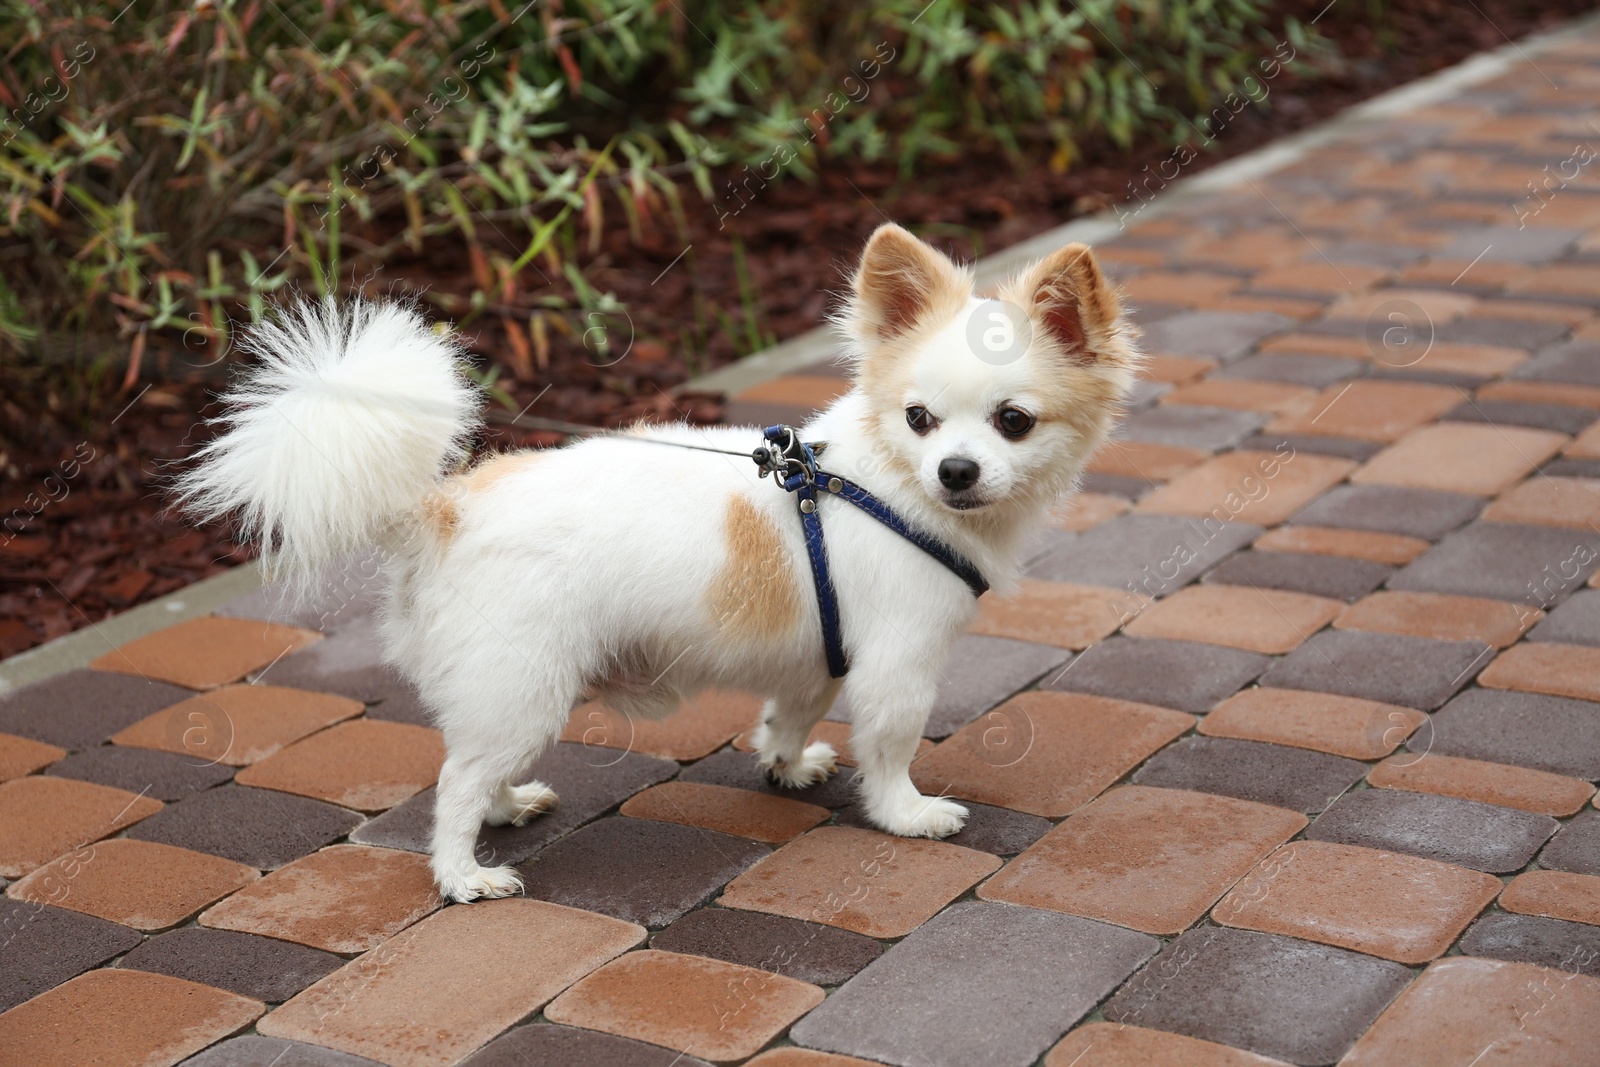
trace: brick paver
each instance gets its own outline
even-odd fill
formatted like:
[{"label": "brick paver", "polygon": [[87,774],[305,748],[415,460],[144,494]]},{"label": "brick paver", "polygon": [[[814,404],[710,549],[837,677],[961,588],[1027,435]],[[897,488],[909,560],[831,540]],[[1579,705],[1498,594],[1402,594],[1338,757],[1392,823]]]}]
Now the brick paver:
[{"label": "brick paver", "polygon": [[[770,784],[749,749],[760,696],[709,692],[672,717],[644,722],[586,703],[525,778],[551,783],[561,804],[521,827],[485,827],[478,856],[522,874],[525,898],[442,908],[426,866],[442,740],[417,691],[381,659],[372,589],[330,614],[316,603],[276,622],[267,591],[100,653],[94,662],[0,696],[0,1062],[342,1067],[564,1063],[635,1067],[750,1062],[766,1067],[1144,1066],[1579,1064],[1600,1044],[1600,197],[1591,177],[1541,185],[1584,142],[1600,88],[1600,29],[1555,44],[1519,43],[1505,71],[1426,106],[1374,117],[1283,168],[1140,217],[1099,252],[1123,288],[1151,356],[1113,440],[1087,463],[1081,492],[1033,543],[1016,593],[986,596],[947,660],[911,774],[918,789],[965,803],[968,825],[947,841],[893,839],[870,826],[858,789],[844,696],[813,732],[841,750],[839,774],[798,792]],[[848,369],[827,361],[754,384],[729,399],[729,420],[796,421],[848,388]]]},{"label": "brick paver", "polygon": [[1192,728],[1194,716],[1148,705],[1083,694],[1023,693],[951,737],[912,765],[913,781],[924,791],[949,795],[1058,819],[1083,805],[1167,743]]},{"label": "brick paver", "polygon": [[643,929],[608,917],[538,901],[515,899],[483,902],[471,908],[450,908],[404,931],[301,992],[256,1027],[263,1034],[327,1046],[401,1067],[454,1063],[517,1020],[526,1017],[571,984],[643,940]]},{"label": "brick paver", "polygon": [[723,961],[654,950],[630,953],[585,977],[547,1007],[545,1013],[552,1021],[634,1038],[718,1062],[735,1061],[751,1055],[824,999],[824,991],[816,986]]},{"label": "brick paver", "polygon": [[66,750],[54,745],[12,735],[0,734],[0,782],[30,774],[52,764],[66,755]]},{"label": "brick paver", "polygon": [[161,975],[117,969],[92,970],[0,1015],[0,1047],[9,1063],[81,1067],[111,1063],[146,1065],[171,1064],[248,1026],[266,1010],[262,1003],[219,989]]},{"label": "brick paver", "polygon": [[1019,856],[979,890],[980,897],[1080,915],[1159,934],[1174,934],[1192,925],[1219,896],[1261,858],[1305,826],[1305,816],[1265,805],[1182,790],[1127,786],[1115,790],[1076,813]]},{"label": "brick paver", "polygon": [[321,639],[317,632],[268,622],[210,616],[185,622],[137,639],[97,658],[91,665],[98,670],[132,675],[196,689],[209,689],[233,682]]},{"label": "brick paver", "polygon": [[1562,970],[1494,960],[1454,958],[1434,962],[1410,988],[1406,989],[1342,1062],[1347,1067],[1373,1067],[1401,1063],[1432,1067],[1482,1060],[1487,1053],[1512,1063],[1549,1064],[1582,1063],[1600,1042],[1600,981]]},{"label": "brick paver", "polygon": [[52,860],[108,836],[155,813],[163,808],[160,802],[133,792],[61,778],[35,775],[0,784],[0,876],[18,878]]},{"label": "brick paver", "polygon": [[310,797],[364,812],[382,812],[435,783],[445,748],[439,732],[428,727],[361,719],[340,724],[297,742],[238,773],[235,780],[240,784]]},{"label": "brick paver", "polygon": [[260,877],[255,869],[214,856],[144,841],[113,839],[73,851],[39,868],[6,889],[11,898],[43,905],[47,903],[103,918],[139,930],[154,931],[174,926],[210,903],[240,889]]},{"label": "brick paver", "polygon": [[1260,864],[1212,909],[1212,917],[1220,924],[1304,938],[1407,963],[1421,963],[1441,955],[1474,917],[1501,891],[1501,881],[1490,875],[1442,863],[1380,851],[1316,841],[1299,841],[1283,846]]},{"label": "brick paver", "polygon": [[1241,692],[1218,706],[1199,723],[1199,732],[1204,735],[1275,743],[1364,760],[1386,756],[1405,742],[1417,728],[1430,721],[1425,713],[1397,705],[1329,694],[1261,686]]},{"label": "brick paver", "polygon": [[358,953],[374,947],[436,909],[440,903],[425,859],[413,853],[339,844],[290,863],[200,915],[202,927],[255,933],[339,953]]},{"label": "brick paver", "polygon": [[759,841],[777,844],[790,840],[830,818],[828,809],[788,799],[719,786],[671,781],[634,796],[621,807],[621,815],[697,826]]},{"label": "brick paver", "polygon": [[263,759],[303,737],[363,712],[361,703],[346,697],[267,685],[239,685],[220,688],[182,702],[138,722],[112,735],[113,743],[167,751],[202,761],[244,767]]},{"label": "brick paver", "polygon": [[[1001,865],[996,857],[944,842],[895,838],[876,831],[827,826],[790,843],[734,880],[719,899],[721,905],[809,920],[880,938],[904,936]],[[849,883],[841,882],[841,872],[848,872]]]}]

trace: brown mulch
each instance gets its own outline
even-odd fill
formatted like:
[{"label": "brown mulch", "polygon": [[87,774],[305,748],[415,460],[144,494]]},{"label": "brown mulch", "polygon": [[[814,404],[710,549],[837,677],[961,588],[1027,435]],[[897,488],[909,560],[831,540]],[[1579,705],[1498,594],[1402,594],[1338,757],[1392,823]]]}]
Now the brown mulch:
[{"label": "brown mulch", "polygon": [[[684,233],[662,220],[633,239],[617,211],[608,219],[597,254],[582,261],[585,275],[598,290],[614,292],[629,314],[602,322],[622,359],[598,359],[573,337],[553,339],[546,364],[497,383],[532,415],[608,426],[644,417],[716,421],[719,399],[673,392],[684,380],[749,351],[757,340],[793,337],[820,324],[863,237],[887,218],[909,225],[957,256],[981,256],[1126,198],[1128,180],[1172,151],[1166,144],[1124,152],[1101,145],[1064,173],[1040,159],[1016,165],[986,152],[944,162],[908,181],[890,164],[828,164],[813,183],[791,181],[764,188],[721,227],[715,209],[690,193]],[[33,381],[0,382],[0,634],[1,658],[190,584],[250,558],[221,528],[197,530],[165,514],[164,475],[207,434],[197,417],[216,413],[211,397],[223,374],[190,351],[151,349],[142,377],[155,383],[116,396],[108,385],[91,418],[66,414],[81,409]],[[1393,5],[1381,30],[1369,22],[1370,5],[1352,0],[1284,0],[1274,10],[1309,20],[1327,7],[1317,29],[1337,43],[1343,59],[1313,80],[1278,77],[1266,108],[1246,108],[1217,139],[1217,150],[1194,160],[1191,173],[1321,120],[1359,100],[1592,9],[1592,0],[1425,0]],[[414,259],[394,261],[368,283],[374,293],[426,288],[445,314],[472,286],[472,267],[461,247],[430,247]],[[486,364],[527,346],[527,311],[541,291],[532,291],[526,305],[476,319],[469,331]],[[560,439],[496,426],[485,433],[484,447],[501,448]],[[737,265],[741,257],[756,300],[742,298]]]}]

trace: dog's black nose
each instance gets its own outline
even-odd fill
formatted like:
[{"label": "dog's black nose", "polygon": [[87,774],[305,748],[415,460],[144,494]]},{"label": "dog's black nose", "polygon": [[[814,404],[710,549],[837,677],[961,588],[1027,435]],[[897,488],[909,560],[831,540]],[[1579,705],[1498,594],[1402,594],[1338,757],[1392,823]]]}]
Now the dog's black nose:
[{"label": "dog's black nose", "polygon": [[940,481],[949,490],[958,492],[969,488],[978,481],[980,470],[979,466],[975,461],[965,458],[953,457],[941,460],[938,470]]}]

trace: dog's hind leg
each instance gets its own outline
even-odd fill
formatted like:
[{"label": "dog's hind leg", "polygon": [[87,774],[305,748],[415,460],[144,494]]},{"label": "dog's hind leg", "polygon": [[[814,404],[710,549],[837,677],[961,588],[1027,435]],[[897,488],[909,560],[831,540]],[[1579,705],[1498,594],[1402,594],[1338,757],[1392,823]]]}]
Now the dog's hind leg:
[{"label": "dog's hind leg", "polygon": [[[432,848],[432,868],[442,895],[457,902],[508,896],[521,890],[521,879],[511,866],[484,867],[475,852],[481,825],[519,824],[555,804],[555,793],[542,783],[511,784],[543,751],[558,734],[572,701],[564,694],[557,700],[539,697],[534,707],[528,707],[526,696],[516,706],[490,709],[481,705],[456,720],[446,716],[442,722],[447,754],[438,780]],[[542,685],[531,692],[549,692]]]},{"label": "dog's hind leg", "polygon": [[769,700],[763,708],[761,720],[754,733],[753,740],[758,752],[758,765],[770,780],[789,788],[802,788],[822,782],[837,771],[836,753],[832,746],[824,742],[806,744],[811,730],[833,705],[841,684],[833,680],[820,693],[801,698],[790,696]]},{"label": "dog's hind leg", "polygon": [[519,785],[503,784],[483,821],[489,826],[522,826],[532,818],[557,806],[558,796],[550,786],[536,780]]}]

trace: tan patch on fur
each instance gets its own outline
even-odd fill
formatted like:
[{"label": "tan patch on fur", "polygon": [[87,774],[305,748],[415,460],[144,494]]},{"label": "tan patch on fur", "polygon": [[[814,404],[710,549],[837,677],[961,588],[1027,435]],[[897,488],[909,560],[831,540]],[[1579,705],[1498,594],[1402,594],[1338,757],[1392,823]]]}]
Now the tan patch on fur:
[{"label": "tan patch on fur", "polygon": [[432,529],[441,544],[448,544],[455,534],[460,522],[459,513],[453,498],[441,492],[434,492],[422,500],[420,507],[424,523]]},{"label": "tan patch on fur", "polygon": [[737,494],[730,500],[725,518],[726,561],[708,593],[708,602],[718,629],[726,635],[773,640],[789,636],[800,618],[800,593],[794,577],[794,565],[771,521],[745,497]]},{"label": "tan patch on fur", "polygon": [[531,450],[498,454],[482,461],[455,480],[460,489],[469,493],[480,493],[486,491],[503,478],[530,468],[544,457],[540,452]]}]

